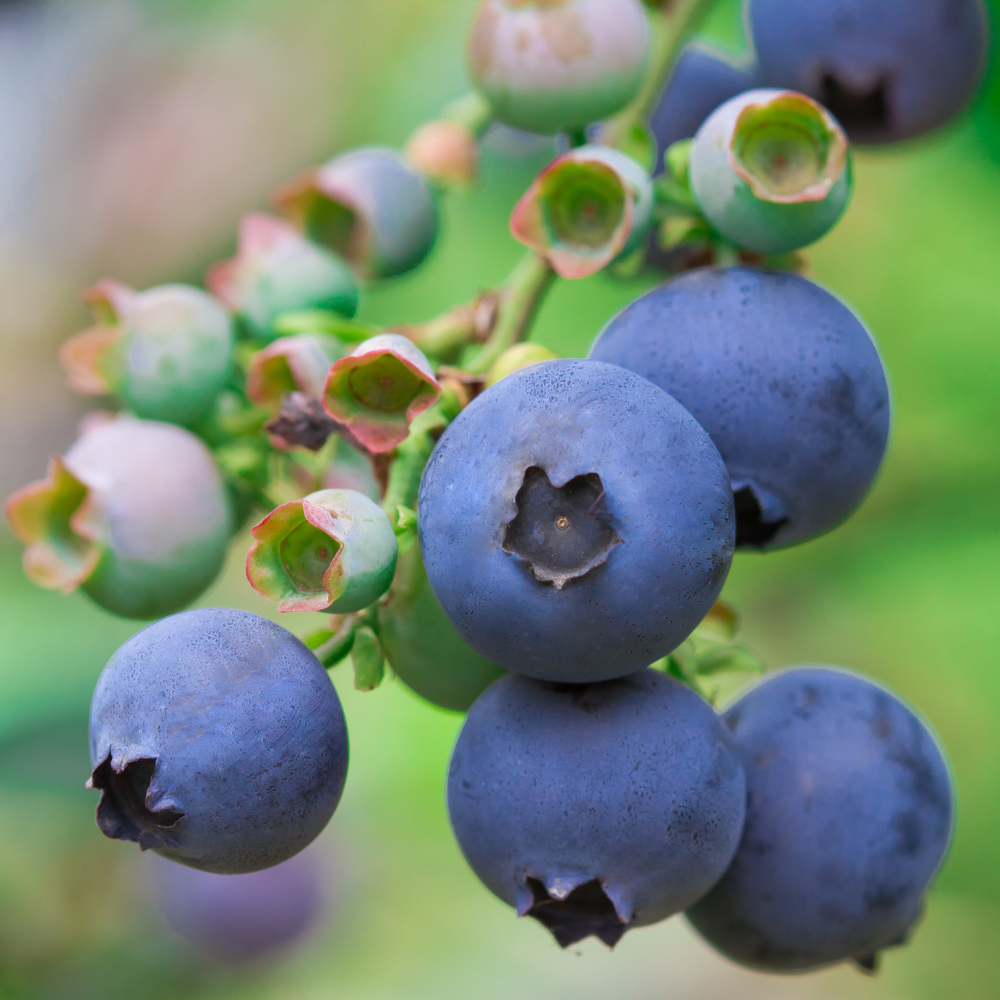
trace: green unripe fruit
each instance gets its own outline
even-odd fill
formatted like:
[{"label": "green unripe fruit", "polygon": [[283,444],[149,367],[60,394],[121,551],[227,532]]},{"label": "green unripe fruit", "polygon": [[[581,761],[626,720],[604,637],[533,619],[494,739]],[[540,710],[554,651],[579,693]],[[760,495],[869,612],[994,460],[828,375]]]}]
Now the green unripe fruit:
[{"label": "green unripe fruit", "polygon": [[361,610],[379,599],[391,584],[396,565],[397,541],[387,515],[369,498],[352,490],[331,489],[314,492],[305,498],[278,507],[251,530],[255,541],[248,553],[246,569],[249,582],[262,595],[278,603],[280,612],[313,611],[347,613]]},{"label": "green unripe fruit", "polygon": [[342,154],[279,191],[277,197],[284,211],[310,239],[329,247],[349,261],[357,274],[366,279],[384,278],[401,274],[421,264],[433,247],[438,233],[438,217],[433,195],[426,179],[417,169],[395,150],[379,147],[366,147]]},{"label": "green unripe fruit", "polygon": [[363,342],[348,356],[336,362],[330,370],[323,392],[323,406],[330,417],[347,427],[356,439],[370,451],[377,453],[389,451],[406,439],[412,419],[435,403],[442,393],[428,360],[412,342],[402,335],[389,333],[378,335]]},{"label": "green unripe fruit", "polygon": [[202,593],[220,570],[232,528],[230,505],[222,480],[207,448],[190,432],[169,424],[118,417],[88,430],[61,459],[53,459],[48,478],[21,489],[7,501],[6,512],[14,532],[27,546],[23,562],[27,576],[38,585],[67,593],[80,588],[107,610],[124,617],[146,619],[176,613]]},{"label": "green unripe fruit", "polygon": [[212,266],[206,277],[206,286],[237,314],[241,315],[252,334],[260,339],[270,339],[275,336],[273,325],[276,318],[284,313],[326,310],[351,318],[357,310],[358,290],[349,268],[335,253],[303,237],[289,222],[261,213],[250,213],[241,220],[238,253],[236,257]]},{"label": "green unripe fruit", "polygon": [[627,255],[644,243],[651,223],[654,201],[652,180],[647,172],[628,156],[612,148],[596,144],[586,144],[558,157],[542,171],[514,209],[510,223],[511,232],[517,239],[545,257],[560,277],[581,278],[597,272],[615,260]]},{"label": "green unripe fruit", "polygon": [[228,375],[233,342],[232,318],[222,304],[210,294],[191,286],[177,284],[158,286],[139,293],[119,283],[105,280],[87,294],[98,318],[98,324],[72,337],[63,346],[59,355],[74,390],[89,395],[115,394],[139,417],[186,425],[194,424],[210,410]]},{"label": "green unripe fruit", "polygon": [[395,578],[387,599],[378,608],[379,636],[382,648],[396,675],[414,692],[438,706],[455,711],[466,711],[485,688],[506,672],[473,650],[458,634],[445,615],[429,585],[418,545],[400,556]]},{"label": "green unripe fruit", "polygon": [[503,352],[487,373],[484,387],[488,388],[514,372],[543,361],[557,359],[559,355],[543,345],[535,343],[520,343],[514,345]]},{"label": "green unripe fruit", "polygon": [[851,195],[852,174],[846,135],[829,112],[813,100],[796,92],[760,89],[746,92],[722,104],[703,124],[695,137],[690,160],[690,182],[701,211],[717,231],[740,247],[766,254],[784,253],[804,247],[826,234],[841,217]]},{"label": "green unripe fruit", "polygon": [[468,42],[468,64],[473,83],[492,105],[496,118],[505,124],[528,131],[545,134],[576,131],[623,108],[636,93],[644,77],[649,51],[649,34],[645,10],[640,0],[484,0],[475,16]]}]

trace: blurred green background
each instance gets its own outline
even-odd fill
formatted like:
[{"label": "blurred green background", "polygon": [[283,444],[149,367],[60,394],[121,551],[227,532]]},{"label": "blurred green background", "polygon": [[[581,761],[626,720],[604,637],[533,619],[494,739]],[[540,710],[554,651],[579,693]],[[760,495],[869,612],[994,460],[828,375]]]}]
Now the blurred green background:
[{"label": "blurred green background", "polygon": [[[773,667],[806,662],[846,665],[879,678],[921,709],[948,748],[958,784],[959,820],[954,846],[911,947],[886,954],[882,973],[871,980],[845,967],[794,979],[765,977],[733,967],[707,949],[679,918],[628,935],[612,954],[592,941],[563,953],[536,923],[518,920],[469,873],[449,833],[442,790],[448,755],[461,719],[425,705],[396,682],[359,696],[345,667],[334,674],[351,730],[351,768],[344,800],[322,841],[331,877],[326,918],[304,945],[278,960],[237,969],[209,965],[167,933],[152,904],[144,859],[132,846],[105,841],[93,824],[95,797],[85,791],[87,704],[105,659],[137,626],[114,619],[78,596],[62,597],[27,585],[9,533],[0,543],[0,998],[380,998],[783,998],[985,998],[998,996],[1000,911],[1000,203],[1000,79],[993,73],[974,112],[944,133],[897,149],[857,153],[857,195],[842,225],[810,252],[816,279],[842,295],[870,325],[885,356],[896,401],[891,450],[876,489],[855,517],[827,537],[783,554],[738,556],[724,595],[744,615],[744,637]],[[5,492],[42,473],[48,454],[69,444],[78,407],[63,390],[54,355],[59,341],[87,321],[75,298],[80,287],[107,272],[138,285],[199,278],[206,264],[231,251],[239,212],[266,204],[270,185],[345,147],[362,142],[401,143],[415,125],[465,89],[461,43],[475,0],[241,0],[83,3],[7,4],[0,27],[0,78],[6,53],[19,83],[0,106],[0,127],[18,125],[0,147],[0,246],[0,480]],[[360,315],[377,323],[421,320],[501,279],[519,255],[505,217],[551,151],[545,143],[493,136],[486,144],[481,185],[446,199],[442,240],[430,263],[411,277],[367,290]],[[566,355],[581,355],[609,316],[657,279],[651,275],[627,284],[601,276],[556,287],[533,336]],[[273,614],[242,579],[244,540],[237,540],[227,574],[203,600]],[[705,33],[735,51],[742,45],[738,3],[722,0]],[[316,627],[317,615],[281,623],[301,634]],[[18,72],[27,44],[46,58]]]}]

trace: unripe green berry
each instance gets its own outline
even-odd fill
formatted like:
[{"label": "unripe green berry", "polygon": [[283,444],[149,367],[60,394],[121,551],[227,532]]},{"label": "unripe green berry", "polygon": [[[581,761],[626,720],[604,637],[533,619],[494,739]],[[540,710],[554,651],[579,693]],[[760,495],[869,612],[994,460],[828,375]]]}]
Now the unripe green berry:
[{"label": "unripe green berry", "polygon": [[442,392],[428,360],[412,342],[401,334],[380,334],[363,342],[349,356],[338,361],[331,367],[323,392],[323,408],[337,422],[346,426],[357,440],[374,453],[390,451],[407,437],[411,420],[436,402]]},{"label": "unripe green berry", "polygon": [[695,137],[690,160],[690,182],[701,211],[717,231],[738,246],[761,253],[776,254],[799,249],[817,240],[832,228],[846,208],[852,190],[852,174],[846,135],[826,109],[805,95],[789,91],[760,89],[746,92],[722,104],[703,124]]},{"label": "unripe green berry", "polygon": [[625,154],[606,146],[589,144],[569,151],[555,160],[543,170],[515,208],[510,221],[511,233],[519,240],[546,258],[557,273],[566,278],[583,278],[598,271],[613,261],[630,253],[644,243],[651,222],[654,199],[651,177],[641,166]]},{"label": "unripe green berry", "polygon": [[433,248],[438,233],[438,219],[434,198],[426,179],[399,153],[389,148],[367,147],[343,153],[279,191],[276,197],[285,213],[312,239],[329,247],[347,259],[361,277],[371,279],[384,278],[404,273],[420,264]]},{"label": "unripe green berry", "polygon": [[67,593],[80,587],[101,606],[123,617],[152,618],[180,611],[212,582],[222,565],[232,526],[230,505],[222,480],[206,446],[190,432],[173,425],[124,417],[101,422],[84,433],[62,459],[53,459],[47,479],[30,484],[9,498],[5,511],[15,533],[27,546],[24,558],[25,573],[35,584]]},{"label": "unripe green berry", "polygon": [[246,568],[248,580],[259,593],[276,602],[281,612],[316,611],[347,613],[362,610],[383,595],[392,582],[397,556],[396,538],[386,513],[369,498],[353,490],[327,489],[276,508],[251,530],[255,541],[248,553]]},{"label": "unripe green berry", "polygon": [[327,310],[352,318],[358,305],[358,290],[349,268],[336,254],[302,236],[293,226],[281,219],[261,213],[250,213],[241,220],[238,256],[210,267],[206,279],[207,288],[242,318],[255,338],[270,339],[276,334],[272,326],[277,317],[285,313]]},{"label": "unripe green berry", "polygon": [[70,338],[61,348],[60,361],[67,372],[71,388],[86,395],[117,394],[128,408],[139,417],[189,425],[206,415],[226,381],[233,344],[232,320],[220,301],[198,288],[176,284],[159,286],[140,292],[106,279],[87,294],[98,318],[98,324]]},{"label": "unripe green berry", "polygon": [[640,0],[484,0],[475,17],[468,41],[468,62],[472,81],[492,105],[497,120],[523,130],[545,134],[576,131],[621,109],[636,93],[642,81],[648,60],[649,36],[646,13]]}]

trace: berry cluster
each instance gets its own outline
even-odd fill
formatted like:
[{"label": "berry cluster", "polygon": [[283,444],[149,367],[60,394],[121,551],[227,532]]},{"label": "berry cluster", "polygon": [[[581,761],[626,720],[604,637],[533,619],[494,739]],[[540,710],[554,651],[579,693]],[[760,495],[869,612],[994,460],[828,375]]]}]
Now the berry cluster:
[{"label": "berry cluster", "polygon": [[[282,863],[310,844],[334,814],[347,775],[348,738],[339,699],[324,670],[351,658],[357,688],[376,688],[387,669],[429,702],[468,714],[450,762],[447,803],[461,851],[492,893],[548,928],[563,947],[592,935],[613,946],[626,931],[681,912],[725,956],[767,971],[796,971],[850,959],[873,970],[880,950],[906,940],[952,836],[953,792],[945,757],[925,723],[889,691],[847,670],[805,665],[764,678],[719,716],[706,694],[711,675],[761,667],[736,640],[736,614],[719,599],[735,550],[767,551],[802,543],[837,527],[864,500],[888,447],[891,394],[874,339],[848,306],[805,276],[802,249],[828,232],[847,207],[853,182],[849,143],[905,139],[942,124],[964,107],[979,77],[987,32],[980,0],[747,0],[755,60],[739,66],[687,41],[710,0],[483,0],[469,34],[471,93],[415,132],[404,152],[374,146],[345,153],[283,187],[275,198],[281,217],[252,212],[241,222],[237,256],[210,269],[204,290],[173,284],[138,292],[108,280],[89,292],[96,324],[67,341],[60,356],[74,390],[118,402],[88,418],[76,445],[6,503],[32,581],[67,592],[79,588],[116,615],[157,620],[119,648],[99,679],[91,711],[92,788],[102,791],[96,819],[102,832],[206,873],[252,873]],[[509,227],[529,251],[505,283],[429,321],[376,328],[356,318],[360,287],[417,268],[438,239],[438,199],[476,178],[479,139],[492,124],[559,136],[561,150],[515,206]],[[525,338],[551,284],[608,269],[624,278],[657,265],[672,275],[609,321],[585,359],[561,359]],[[183,610],[213,582],[230,541],[250,525],[247,580],[281,612],[326,611],[330,625],[301,642],[271,621],[232,609]]]}]

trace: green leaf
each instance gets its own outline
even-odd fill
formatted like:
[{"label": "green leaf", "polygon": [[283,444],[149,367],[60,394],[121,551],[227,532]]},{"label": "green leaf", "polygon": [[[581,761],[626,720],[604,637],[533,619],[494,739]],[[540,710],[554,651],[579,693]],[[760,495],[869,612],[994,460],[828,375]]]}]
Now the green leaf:
[{"label": "green leaf", "polygon": [[722,601],[717,601],[695,630],[695,637],[718,641],[731,642],[737,634],[739,629],[739,616],[732,606]]},{"label": "green leaf", "polygon": [[755,654],[745,647],[736,644],[716,647],[699,657],[696,669],[697,676],[707,676],[725,672],[733,672],[762,674],[767,670],[764,662]]},{"label": "green leaf", "polygon": [[351,656],[354,668],[356,690],[371,691],[378,687],[384,678],[385,670],[385,658],[380,644],[374,632],[369,626],[365,625],[358,628],[353,634],[353,645]]}]

